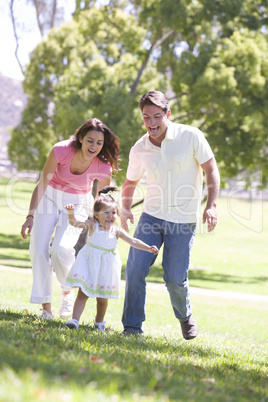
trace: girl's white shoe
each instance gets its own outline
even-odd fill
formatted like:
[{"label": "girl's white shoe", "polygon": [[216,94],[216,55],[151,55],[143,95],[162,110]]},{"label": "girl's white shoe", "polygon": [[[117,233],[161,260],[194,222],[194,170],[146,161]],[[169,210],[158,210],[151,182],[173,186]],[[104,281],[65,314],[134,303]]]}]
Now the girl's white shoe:
[{"label": "girl's white shoe", "polygon": [[72,319],[66,322],[66,326],[71,329],[76,329],[77,331],[79,327],[79,323],[78,320],[74,319]]},{"label": "girl's white shoe", "polygon": [[100,322],[96,322],[96,319],[95,321],[95,325],[94,329],[95,331],[104,332],[105,330],[105,321]]}]

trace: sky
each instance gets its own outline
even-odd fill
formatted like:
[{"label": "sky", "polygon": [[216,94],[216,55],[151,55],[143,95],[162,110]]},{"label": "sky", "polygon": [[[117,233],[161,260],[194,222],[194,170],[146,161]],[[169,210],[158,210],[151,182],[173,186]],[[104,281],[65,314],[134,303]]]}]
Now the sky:
[{"label": "sky", "polygon": [[[23,77],[18,63],[15,56],[16,43],[15,41],[9,9],[10,0],[1,0],[0,7],[0,73],[5,76],[22,81]],[[24,66],[29,62],[29,54],[37,45],[40,42],[41,38],[37,25],[34,9],[29,0],[14,0],[15,17],[18,23],[19,43],[19,48],[18,53],[21,64]],[[75,0],[58,0],[60,5],[64,6],[64,13],[66,22],[71,19],[71,15],[74,9]]]}]

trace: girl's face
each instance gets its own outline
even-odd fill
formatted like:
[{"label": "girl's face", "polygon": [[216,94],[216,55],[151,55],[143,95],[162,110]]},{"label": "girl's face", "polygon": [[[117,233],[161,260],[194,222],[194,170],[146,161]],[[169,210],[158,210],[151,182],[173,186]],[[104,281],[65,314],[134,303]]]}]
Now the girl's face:
[{"label": "girl's face", "polygon": [[108,206],[104,206],[99,212],[95,213],[95,216],[99,223],[100,227],[104,230],[109,231],[112,226],[116,221],[117,217],[117,206],[112,204]]},{"label": "girl's face", "polygon": [[85,158],[93,158],[98,155],[102,148],[104,143],[104,134],[101,132],[94,130],[92,130],[87,133],[84,137],[80,139],[82,156]]}]

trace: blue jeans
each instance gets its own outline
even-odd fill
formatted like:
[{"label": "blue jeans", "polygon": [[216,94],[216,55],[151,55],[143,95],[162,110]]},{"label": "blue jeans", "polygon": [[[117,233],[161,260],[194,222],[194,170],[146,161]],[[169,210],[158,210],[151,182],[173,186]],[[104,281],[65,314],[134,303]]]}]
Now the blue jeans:
[{"label": "blue jeans", "polygon": [[[140,239],[150,245],[156,245],[159,249],[164,242],[163,259],[162,264],[164,272],[163,277],[170,296],[171,303],[176,317],[183,322],[188,320],[191,314],[188,279],[188,272],[190,260],[190,254],[194,239],[196,228],[196,223],[184,224],[175,223],[156,218],[146,213],[142,213],[133,237]],[[146,278],[149,273],[150,266],[154,263],[156,256],[148,252],[131,247],[129,253],[126,269],[126,282],[125,297],[122,321],[124,328],[128,329],[132,332],[142,333],[142,323],[145,319]]]}]

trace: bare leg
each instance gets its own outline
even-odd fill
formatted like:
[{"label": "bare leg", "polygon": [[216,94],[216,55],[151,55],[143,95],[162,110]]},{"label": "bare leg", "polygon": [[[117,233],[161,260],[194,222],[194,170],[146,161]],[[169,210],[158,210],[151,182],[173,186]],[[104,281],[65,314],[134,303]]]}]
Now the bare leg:
[{"label": "bare leg", "polygon": [[80,287],[79,289],[76,300],[74,305],[73,314],[73,318],[79,321],[81,315],[85,307],[85,305],[88,299],[88,295],[87,297],[82,291]]},{"label": "bare leg", "polygon": [[97,304],[97,313],[95,319],[96,322],[99,323],[103,322],[104,317],[107,309],[108,303],[108,299],[100,298],[96,298]]},{"label": "bare leg", "polygon": [[44,310],[48,312],[48,313],[52,315],[51,304],[52,303],[46,303],[42,304],[43,311]]}]

